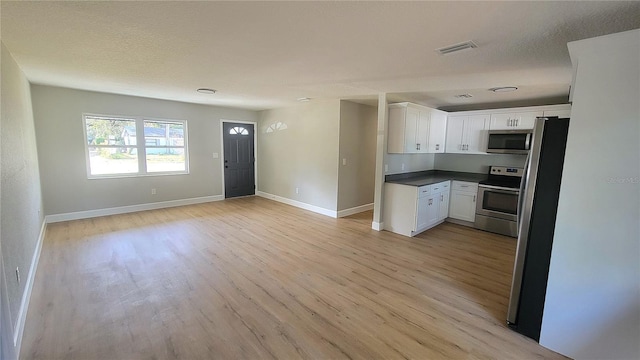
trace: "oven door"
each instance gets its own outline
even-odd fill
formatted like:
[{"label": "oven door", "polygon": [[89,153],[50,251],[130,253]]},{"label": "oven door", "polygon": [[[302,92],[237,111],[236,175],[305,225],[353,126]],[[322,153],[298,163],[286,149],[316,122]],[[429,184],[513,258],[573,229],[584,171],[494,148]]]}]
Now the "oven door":
[{"label": "oven door", "polygon": [[519,195],[519,189],[514,189],[499,187],[488,185],[478,185],[478,200],[476,206],[476,213],[481,215],[513,221],[517,221],[517,214]]}]

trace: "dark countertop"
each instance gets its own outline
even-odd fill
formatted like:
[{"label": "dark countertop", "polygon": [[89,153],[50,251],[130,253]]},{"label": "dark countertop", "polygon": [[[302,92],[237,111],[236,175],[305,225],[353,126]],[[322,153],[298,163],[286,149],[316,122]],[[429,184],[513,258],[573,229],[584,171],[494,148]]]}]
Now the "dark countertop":
[{"label": "dark countertop", "polygon": [[444,181],[451,180],[474,182],[478,182],[487,179],[488,175],[484,174],[460,172],[432,170],[424,171],[389,175],[385,176],[385,182],[413,186],[421,186],[433,184]]}]

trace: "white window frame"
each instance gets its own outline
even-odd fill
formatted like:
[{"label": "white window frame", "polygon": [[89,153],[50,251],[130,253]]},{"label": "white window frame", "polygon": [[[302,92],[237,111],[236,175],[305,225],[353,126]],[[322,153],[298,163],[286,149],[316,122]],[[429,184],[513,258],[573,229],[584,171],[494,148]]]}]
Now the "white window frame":
[{"label": "white window frame", "polygon": [[[187,124],[187,120],[171,119],[167,119],[152,117],[135,116],[113,115],[109,115],[89,113],[82,113],[82,122],[84,139],[87,179],[94,179],[122,178],[137,177],[159,176],[178,175],[189,175],[189,170],[188,130]],[[125,146],[131,148],[136,148],[138,156],[138,172],[134,173],[101,174],[95,175],[91,174],[90,154],[89,147],[97,147],[88,145],[87,128],[87,117],[92,117],[113,119],[134,120],[136,129],[136,145]],[[163,148],[169,147],[176,148],[184,148],[185,160],[185,170],[181,171],[151,172],[147,172],[146,148],[154,148],[154,146],[147,146],[144,134],[144,121],[180,123],[183,125],[184,147],[172,146],[160,146]]]}]

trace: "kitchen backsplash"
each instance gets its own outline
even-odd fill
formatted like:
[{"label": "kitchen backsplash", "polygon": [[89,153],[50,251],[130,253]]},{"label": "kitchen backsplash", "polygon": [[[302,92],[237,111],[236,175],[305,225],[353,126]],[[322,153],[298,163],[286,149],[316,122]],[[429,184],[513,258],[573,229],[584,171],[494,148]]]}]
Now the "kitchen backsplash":
[{"label": "kitchen backsplash", "polygon": [[496,154],[483,154],[479,155],[475,154],[435,154],[434,165],[434,169],[439,170],[455,171],[477,173],[488,173],[489,166],[493,165],[517,167],[523,167],[526,160],[526,155]]},{"label": "kitchen backsplash", "polygon": [[454,171],[486,174],[489,170],[489,166],[493,165],[519,167],[523,167],[526,160],[526,155],[496,154],[387,154],[386,161],[387,169],[385,175],[428,170],[439,170]]},{"label": "kitchen backsplash", "polygon": [[384,175],[427,170],[434,170],[434,154],[387,154],[386,159],[387,170]]}]

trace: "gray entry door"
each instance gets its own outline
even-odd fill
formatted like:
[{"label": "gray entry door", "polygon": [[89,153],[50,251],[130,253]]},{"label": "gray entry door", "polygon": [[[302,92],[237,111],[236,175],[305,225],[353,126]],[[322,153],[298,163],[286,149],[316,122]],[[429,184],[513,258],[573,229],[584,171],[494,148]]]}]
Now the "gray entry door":
[{"label": "gray entry door", "polygon": [[223,127],[224,163],[225,198],[251,195],[255,195],[254,142],[254,128],[253,124],[232,123],[224,122]]}]

